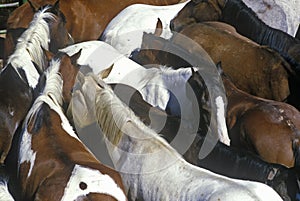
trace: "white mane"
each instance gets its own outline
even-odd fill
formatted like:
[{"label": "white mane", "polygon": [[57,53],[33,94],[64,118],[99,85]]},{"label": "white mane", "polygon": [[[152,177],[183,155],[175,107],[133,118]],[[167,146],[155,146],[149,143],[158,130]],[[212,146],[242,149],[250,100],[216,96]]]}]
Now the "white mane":
[{"label": "white mane", "polygon": [[119,140],[123,134],[121,130],[124,124],[128,123],[133,124],[140,129],[147,138],[151,137],[158,141],[162,145],[168,148],[171,148],[174,152],[175,156],[181,158],[181,156],[162,138],[153,130],[148,127],[135,115],[133,111],[118,98],[109,86],[103,83],[102,90],[97,91],[96,96],[96,100],[95,100],[97,119],[107,138],[110,139],[113,144],[117,144]]},{"label": "white mane", "polygon": [[42,94],[37,97],[26,117],[25,121],[25,125],[29,124],[28,123],[35,115],[40,109],[43,103],[47,104],[50,108],[51,109],[58,113],[62,121],[62,125],[63,127],[66,131],[68,133],[72,136],[76,138],[78,138],[69,122],[65,116],[63,110],[62,111],[63,98],[62,94],[63,86],[63,81],[61,76],[59,72],[60,66],[61,61],[59,59],[57,60],[52,60],[50,65],[45,72],[46,78],[46,83],[43,91]]},{"label": "white mane", "polygon": [[50,33],[48,25],[45,19],[55,20],[55,15],[46,11],[51,7],[49,5],[43,9],[35,14],[33,19],[28,28],[21,36],[18,40],[18,42],[16,45],[14,53],[10,56],[8,60],[8,64],[10,64],[15,68],[18,73],[17,68],[22,68],[25,72],[29,83],[31,87],[35,87],[38,81],[39,74],[35,68],[35,67],[31,61],[37,64],[41,71],[43,71],[45,67],[44,60],[44,56],[42,47],[48,51],[48,44],[50,41]]}]

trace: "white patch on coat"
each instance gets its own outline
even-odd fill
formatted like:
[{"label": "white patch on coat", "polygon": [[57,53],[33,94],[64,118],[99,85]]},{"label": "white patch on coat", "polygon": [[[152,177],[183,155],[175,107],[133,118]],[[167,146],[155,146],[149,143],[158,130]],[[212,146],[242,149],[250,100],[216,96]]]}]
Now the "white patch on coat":
[{"label": "white patch on coat", "polygon": [[30,177],[33,167],[35,163],[36,155],[36,151],[35,153],[32,149],[32,134],[28,133],[28,132],[26,129],[25,132],[23,134],[20,146],[19,161],[18,166],[20,167],[24,162],[30,163],[30,167],[27,176],[27,178]]},{"label": "white patch on coat", "polygon": [[[127,199],[121,188],[120,188],[110,176],[103,174],[97,170],[95,170],[78,165],[75,165],[72,174],[66,187],[64,193],[63,197],[60,201],[67,201],[76,200],[78,197],[87,195],[90,193],[98,193],[108,195],[113,197],[119,201],[126,201]],[[81,189],[79,183],[86,184],[86,189]]]},{"label": "white patch on coat", "polygon": [[227,129],[226,120],[225,108],[225,104],[222,97],[220,96],[218,96],[215,101],[216,101],[217,111],[217,115],[218,133],[220,141],[225,144],[229,146],[230,145],[230,141]]},{"label": "white patch on coat", "polygon": [[3,201],[14,201],[14,199],[8,190],[7,182],[5,181],[1,181],[0,184],[0,200]]}]

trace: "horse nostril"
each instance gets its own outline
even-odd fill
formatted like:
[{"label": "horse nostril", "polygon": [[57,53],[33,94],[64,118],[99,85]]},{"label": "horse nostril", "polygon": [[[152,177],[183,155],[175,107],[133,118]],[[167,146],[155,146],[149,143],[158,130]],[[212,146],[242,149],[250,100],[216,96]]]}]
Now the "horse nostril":
[{"label": "horse nostril", "polygon": [[87,184],[84,182],[80,182],[79,186],[81,190],[83,190],[87,189]]}]

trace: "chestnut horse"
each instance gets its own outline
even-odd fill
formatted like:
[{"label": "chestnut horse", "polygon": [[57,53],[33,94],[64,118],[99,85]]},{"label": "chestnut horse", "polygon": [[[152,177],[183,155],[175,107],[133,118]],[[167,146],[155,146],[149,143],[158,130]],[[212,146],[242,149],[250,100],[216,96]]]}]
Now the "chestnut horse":
[{"label": "chestnut horse", "polygon": [[68,104],[71,94],[71,90],[75,81],[76,75],[79,69],[76,64],[81,51],[70,57],[65,54],[52,60],[50,65],[44,75],[45,79],[41,84],[45,83],[42,93],[37,98],[25,119],[21,136],[19,157],[18,162],[18,173],[20,180],[22,200],[75,200],[111,200],[126,201],[127,199],[124,193],[123,186],[120,176],[117,172],[99,162],[96,158],[85,146],[79,139],[64,114],[63,103]]},{"label": "chestnut horse", "polygon": [[227,123],[231,140],[231,145],[237,147],[249,150],[259,155],[263,159],[268,162],[282,164],[288,167],[300,166],[300,114],[298,110],[289,104],[261,98],[251,95],[237,88],[226,75],[222,73],[223,80],[228,100],[227,113]]},{"label": "chestnut horse", "polygon": [[[0,134],[1,138],[0,143],[0,162],[2,165],[11,146],[12,139],[16,130],[28,111],[33,99],[33,90],[36,86],[41,72],[46,68],[47,64],[44,54],[43,49],[48,49],[53,44],[59,44],[60,47],[69,44],[69,36],[64,26],[63,16],[55,6],[47,6],[35,14],[34,18],[29,27],[21,36],[14,52],[10,57],[6,66],[1,70],[0,77]],[[55,48],[57,52],[57,45]],[[51,40],[50,44],[47,43]]]},{"label": "chestnut horse", "polygon": [[268,48],[259,45],[242,36],[235,32],[235,29],[229,25],[218,22],[204,22],[186,26],[180,33],[185,35],[201,45],[210,56],[215,63],[221,61],[225,72],[239,88],[249,93],[261,97],[281,101],[286,100],[290,93],[289,88],[289,73],[292,72],[290,65],[276,52]]},{"label": "chestnut horse", "polygon": [[[132,4],[139,3],[143,3],[153,5],[166,5],[178,3],[181,0],[121,0],[123,1],[115,0],[107,0],[99,2],[98,0],[60,0],[61,10],[65,14],[67,22],[67,29],[74,39],[75,42],[80,42],[90,40],[94,40],[98,39],[111,19],[116,16],[119,12],[128,6]],[[29,2],[35,6],[33,7],[38,7],[42,6],[46,4],[53,4],[55,0],[32,0],[25,3],[14,11],[9,17],[7,23],[7,38],[5,42],[5,58],[11,54],[14,47],[14,40],[11,35],[14,29],[24,28],[28,27],[30,21],[32,20],[33,12]]]}]

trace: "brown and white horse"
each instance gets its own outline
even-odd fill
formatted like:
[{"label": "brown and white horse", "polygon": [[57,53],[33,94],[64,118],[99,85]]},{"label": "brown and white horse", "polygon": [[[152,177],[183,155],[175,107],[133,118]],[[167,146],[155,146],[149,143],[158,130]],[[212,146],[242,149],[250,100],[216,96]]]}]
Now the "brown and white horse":
[{"label": "brown and white horse", "polygon": [[45,74],[45,82],[44,89],[41,94],[35,101],[26,118],[23,125],[23,132],[21,136],[19,157],[18,162],[18,173],[20,181],[21,191],[21,196],[23,200],[106,200],[127,200],[123,191],[123,186],[119,173],[100,163],[78,138],[66,117],[62,108],[63,102],[69,100],[76,75],[79,69],[76,65],[80,52],[70,57],[65,54],[58,58],[54,58],[51,63]]},{"label": "brown and white horse", "polygon": [[33,90],[36,86],[41,73],[47,67],[47,62],[43,50],[44,49],[48,50],[50,46],[54,45],[53,48],[58,50],[57,44],[61,46],[66,46],[69,42],[69,35],[64,26],[63,16],[55,6],[46,6],[37,12],[34,16],[34,18],[29,27],[18,40],[16,48],[13,54],[9,58],[7,65],[0,71],[0,122],[0,163],[3,163],[10,148],[13,136],[16,130],[28,111],[33,99]]}]

